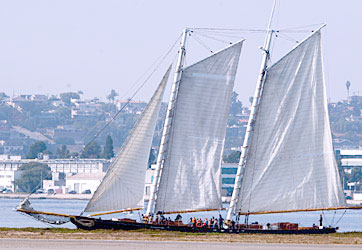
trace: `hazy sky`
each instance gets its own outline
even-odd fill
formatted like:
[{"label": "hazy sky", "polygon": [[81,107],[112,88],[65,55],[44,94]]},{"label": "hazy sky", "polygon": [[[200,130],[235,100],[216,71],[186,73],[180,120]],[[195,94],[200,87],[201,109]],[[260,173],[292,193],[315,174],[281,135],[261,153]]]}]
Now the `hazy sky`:
[{"label": "hazy sky", "polygon": [[[240,0],[219,1],[209,0],[205,1],[189,0],[180,1],[142,0],[123,1],[67,0],[18,0],[10,1],[0,0],[0,91],[9,94],[33,93],[56,94],[61,92],[82,90],[87,98],[96,96],[103,99],[114,88],[124,99],[132,94],[131,88],[135,83],[152,66],[157,59],[163,56],[185,27],[198,27],[244,29],[266,29],[273,0],[244,1]],[[351,92],[362,91],[361,60],[362,56],[361,47],[362,1],[358,0],[333,1],[321,0],[279,0],[273,24],[273,29],[283,29],[326,22],[327,26],[322,32],[327,90],[328,96],[333,100],[338,100],[346,97],[345,82],[351,80]],[[225,41],[236,41],[242,37],[246,38],[242,52],[235,88],[244,103],[248,102],[248,98],[253,94],[260,65],[261,51],[257,48],[263,44],[264,33],[246,33],[221,38]],[[221,49],[226,43],[209,40],[201,34],[197,37],[207,46],[201,46],[193,37],[189,38],[187,64],[210,54],[206,47],[216,50]],[[310,33],[288,33],[275,39],[272,60],[276,60],[295,45],[294,39],[301,39]],[[175,59],[175,49],[137,96],[136,100],[148,100],[159,81],[168,64]]]}]

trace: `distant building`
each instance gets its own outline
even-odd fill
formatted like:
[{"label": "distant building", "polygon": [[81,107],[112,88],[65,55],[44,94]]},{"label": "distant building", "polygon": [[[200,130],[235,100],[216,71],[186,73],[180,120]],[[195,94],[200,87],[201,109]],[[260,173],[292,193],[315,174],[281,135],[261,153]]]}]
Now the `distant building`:
[{"label": "distant building", "polygon": [[341,150],[336,150],[336,156],[338,160],[339,158],[340,164],[340,165],[344,170],[346,172],[350,171],[353,167],[358,167],[362,169],[362,149],[339,149]]},{"label": "distant building", "polygon": [[[116,104],[117,110],[120,110],[124,107],[123,112],[131,114],[141,114],[143,110],[147,105],[147,103],[146,102],[138,101],[123,101],[119,100]],[[127,104],[127,105],[125,108],[124,106]]]},{"label": "distant building", "polygon": [[71,110],[71,117],[72,119],[76,118],[93,117],[97,117],[104,112],[101,111],[102,104],[94,100],[83,100],[73,99],[71,100],[74,105],[74,106]]},{"label": "distant building", "polygon": [[79,194],[80,194],[89,189],[92,194],[95,192],[105,175],[105,173],[89,174],[91,173],[79,173],[72,175],[66,176],[65,180],[65,184],[64,193],[69,193],[70,191],[74,191]]},{"label": "distant building", "polygon": [[4,189],[8,189],[12,191],[13,192],[15,192],[15,181],[19,178],[21,173],[20,171],[4,170],[0,170],[0,191]]},{"label": "distant building", "polygon": [[[44,190],[53,189],[60,189],[65,191],[67,190],[66,185],[71,186],[75,178],[71,177],[76,175],[85,179],[84,175],[87,176],[92,180],[83,182],[86,183],[91,183],[88,189],[93,188],[94,179],[97,179],[106,172],[110,164],[110,161],[105,159],[46,159],[41,160],[35,159],[23,159],[19,156],[0,155],[0,188],[9,188],[15,190],[14,182],[20,175],[21,171],[19,171],[20,167],[25,164],[36,161],[48,165],[52,172],[52,180],[48,180],[44,181]],[[70,185],[66,184],[67,177],[73,180]],[[80,184],[81,190],[84,185]],[[93,175],[97,177],[89,177]]]},{"label": "distant building", "polygon": [[[358,168],[361,172],[362,170],[362,150],[360,149],[339,149],[341,150],[336,150],[336,157],[338,161],[339,165],[343,170],[345,174],[351,174],[353,168]],[[345,183],[345,181],[343,178],[342,182],[347,189],[344,190],[344,193],[349,197],[353,198],[353,200],[362,200],[362,183],[358,182],[353,182]]]}]

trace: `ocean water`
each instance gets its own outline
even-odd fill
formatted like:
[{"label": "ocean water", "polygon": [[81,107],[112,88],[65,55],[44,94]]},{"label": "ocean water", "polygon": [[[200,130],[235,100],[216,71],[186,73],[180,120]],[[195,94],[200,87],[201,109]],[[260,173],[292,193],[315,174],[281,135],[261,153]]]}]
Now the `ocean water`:
[{"label": "ocean water", "polygon": [[[21,199],[14,199],[0,198],[0,227],[12,227],[16,228],[31,227],[53,227],[50,225],[33,219],[29,216],[14,211],[14,209],[21,201]],[[323,224],[326,226],[329,225],[340,227],[339,232],[362,231],[362,210],[342,210],[340,211],[327,211],[323,212],[324,218]],[[317,225],[319,224],[318,219],[319,221],[320,212],[300,212],[298,213],[272,214],[264,215],[251,215],[249,218],[249,223],[256,222],[266,224],[266,223],[287,222],[297,223],[301,226],[311,226],[313,223]],[[79,215],[85,206],[87,202],[86,200],[67,200],[45,199],[33,199],[31,202],[34,209],[41,211]],[[188,222],[191,216],[204,219],[204,218],[219,217],[219,213],[215,211],[216,212],[207,212],[187,214],[182,214],[184,223]],[[104,216],[103,218],[122,217],[132,218],[139,220],[144,211],[130,213],[116,214]],[[53,226],[54,227],[76,228],[72,223],[67,223],[60,226]],[[226,215],[226,211],[220,211],[224,219]],[[244,221],[244,216],[239,219]],[[175,215],[171,216],[174,220]]]}]

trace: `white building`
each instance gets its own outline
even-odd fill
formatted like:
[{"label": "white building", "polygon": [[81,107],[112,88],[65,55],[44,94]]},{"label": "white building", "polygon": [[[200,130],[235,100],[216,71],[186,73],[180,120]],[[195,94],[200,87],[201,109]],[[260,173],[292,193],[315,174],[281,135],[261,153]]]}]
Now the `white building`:
[{"label": "white building", "polygon": [[65,180],[65,184],[64,193],[69,193],[70,191],[74,191],[79,194],[80,194],[87,190],[90,190],[92,194],[94,193],[105,175],[105,173],[99,173],[95,174],[87,173],[80,173],[72,175],[66,177]]},{"label": "white building", "polygon": [[[345,174],[351,174],[353,168],[356,168],[362,171],[362,150],[360,149],[339,149],[341,150],[336,150],[336,156],[339,161],[340,167],[342,167]],[[353,182],[345,183],[345,179],[341,180],[347,189],[344,190],[345,195],[349,197],[353,197],[351,198],[356,201],[361,201],[362,199],[361,183],[359,182]]]},{"label": "white building", "polygon": [[13,192],[15,192],[15,181],[20,177],[21,173],[21,171],[4,170],[0,170],[0,191],[4,189],[9,189]]}]

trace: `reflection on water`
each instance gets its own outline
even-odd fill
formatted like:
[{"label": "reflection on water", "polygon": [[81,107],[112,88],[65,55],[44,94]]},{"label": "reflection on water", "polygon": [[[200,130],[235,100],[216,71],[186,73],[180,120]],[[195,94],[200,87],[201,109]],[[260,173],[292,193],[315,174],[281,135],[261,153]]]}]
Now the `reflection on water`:
[{"label": "reflection on water", "polygon": [[[21,199],[12,199],[0,198],[0,227],[50,227],[50,225],[35,220],[28,216],[19,213],[13,210],[21,201]],[[348,210],[344,215],[340,221],[340,219],[344,212],[343,210],[339,211],[329,211],[323,212],[324,216],[324,225],[329,225],[336,226],[337,221],[338,222],[337,226],[340,228],[339,232],[356,231],[362,231],[362,210]],[[249,217],[249,223],[257,221],[260,223],[290,222],[297,223],[301,226],[311,226],[313,223],[318,225],[318,223],[320,212],[301,212],[297,213],[276,214],[260,215],[253,215]],[[67,200],[45,199],[33,199],[31,202],[34,209],[41,211],[79,215],[88,201],[82,200]],[[216,217],[220,216],[218,212],[201,212],[203,213],[182,214],[184,223],[188,222],[191,216],[194,216],[198,218],[211,218],[212,216]],[[122,217],[126,217],[139,220],[140,216],[145,211],[137,212],[132,213],[109,215],[102,218]],[[58,227],[76,228],[73,224],[68,223]],[[220,212],[225,219],[226,211]],[[170,217],[174,220],[175,215]],[[241,221],[245,218],[241,217]]]}]

